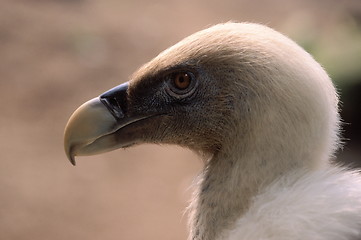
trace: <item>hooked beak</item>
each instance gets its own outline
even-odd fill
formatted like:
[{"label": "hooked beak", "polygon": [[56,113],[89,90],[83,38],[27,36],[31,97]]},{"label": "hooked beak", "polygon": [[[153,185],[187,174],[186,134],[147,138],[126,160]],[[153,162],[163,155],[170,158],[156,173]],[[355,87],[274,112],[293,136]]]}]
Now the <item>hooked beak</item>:
[{"label": "hooked beak", "polygon": [[66,154],[71,163],[75,166],[75,156],[81,156],[92,155],[113,150],[117,148],[126,146],[132,144],[135,138],[130,134],[126,134],[124,138],[120,139],[115,133],[120,129],[132,123],[145,118],[144,116],[138,115],[134,117],[130,117],[127,113],[127,97],[128,83],[124,83],[85,103],[78,108],[71,116],[66,126],[64,136],[64,146]]},{"label": "hooked beak", "polygon": [[75,156],[84,155],[88,155],[100,153],[99,145],[95,145],[94,142],[100,138],[116,131],[116,120],[112,114],[108,110],[106,106],[100,101],[99,97],[92,99],[82,105],[73,113],[68,122],[65,129],[64,140],[64,146],[66,154],[71,163],[75,166]]}]

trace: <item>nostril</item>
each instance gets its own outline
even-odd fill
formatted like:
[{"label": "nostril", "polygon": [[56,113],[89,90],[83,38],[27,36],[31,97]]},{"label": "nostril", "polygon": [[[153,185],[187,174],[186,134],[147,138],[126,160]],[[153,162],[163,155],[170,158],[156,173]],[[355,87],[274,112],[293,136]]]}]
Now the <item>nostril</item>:
[{"label": "nostril", "polygon": [[109,104],[120,109],[119,103],[117,102],[116,98],[109,98],[108,101]]},{"label": "nostril", "polygon": [[104,97],[100,97],[100,101],[104,104],[116,119],[123,118],[124,116],[124,111],[120,105],[118,100],[114,97],[108,97],[110,98]]},{"label": "nostril", "polygon": [[100,100],[109,110],[116,119],[124,118],[125,114],[126,114],[127,104],[127,96],[128,84],[127,82],[115,87],[100,95]]}]

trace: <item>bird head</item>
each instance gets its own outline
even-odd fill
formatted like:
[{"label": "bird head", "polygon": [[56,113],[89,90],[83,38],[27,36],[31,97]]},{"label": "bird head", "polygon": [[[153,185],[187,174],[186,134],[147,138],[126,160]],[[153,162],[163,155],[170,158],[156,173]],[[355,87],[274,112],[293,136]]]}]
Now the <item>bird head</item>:
[{"label": "bird head", "polygon": [[251,150],[264,152],[272,146],[274,152],[291,148],[300,155],[306,156],[311,153],[324,152],[328,155],[336,148],[338,127],[337,95],[332,84],[327,75],[312,57],[291,40],[270,28],[255,24],[228,23],[217,25],[196,33],[188,37],[161,53],[134,73],[130,80],[104,93],[80,106],[69,119],[65,131],[64,143],[67,156],[75,165],[74,156],[91,155],[143,143],[154,143],[177,144],[198,151],[210,154],[237,148],[237,153],[241,155]]}]

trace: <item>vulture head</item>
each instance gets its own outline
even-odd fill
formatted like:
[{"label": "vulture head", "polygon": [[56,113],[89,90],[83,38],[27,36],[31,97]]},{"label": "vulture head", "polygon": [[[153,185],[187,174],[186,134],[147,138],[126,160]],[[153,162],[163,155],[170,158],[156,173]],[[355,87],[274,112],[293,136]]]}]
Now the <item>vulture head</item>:
[{"label": "vulture head", "polygon": [[250,151],[265,151],[272,146],[275,151],[287,151],[290,158],[302,157],[304,161],[327,158],[336,146],[338,129],[337,98],[334,88],[327,75],[311,56],[286,37],[267,27],[253,24],[227,23],[214,26],[189,36],[163,52],[142,67],[132,76],[130,81],[122,84],[85,103],[71,117],[65,129],[65,150],[69,159],[74,163],[74,156],[91,155],[141,143],[156,143],[177,144],[191,149],[213,155],[220,152],[237,153],[240,157]]},{"label": "vulture head", "polygon": [[194,239],[211,239],[220,228],[225,228],[246,211],[252,198],[265,186],[289,171],[302,168],[317,169],[328,164],[329,158],[337,148],[339,126],[338,97],[334,87],[328,76],[319,64],[306,52],[289,38],[265,26],[247,23],[227,23],[213,26],[189,36],[161,53],[134,73],[130,80],[85,103],[74,112],[65,129],[65,152],[73,165],[75,156],[91,155],[143,143],[175,144],[189,148],[206,156],[204,173],[194,200],[191,221],[194,226],[192,232]]}]

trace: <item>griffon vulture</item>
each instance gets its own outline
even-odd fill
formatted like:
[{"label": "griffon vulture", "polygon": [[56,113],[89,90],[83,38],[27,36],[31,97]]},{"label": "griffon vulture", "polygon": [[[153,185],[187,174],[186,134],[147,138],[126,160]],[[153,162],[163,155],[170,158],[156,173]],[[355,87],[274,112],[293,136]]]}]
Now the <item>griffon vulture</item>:
[{"label": "griffon vulture", "polygon": [[325,240],[356,239],[361,237],[361,178],[358,172],[337,166],[330,161],[339,144],[339,132],[338,95],[327,73],[308,53],[287,37],[265,26],[247,23],[227,23],[213,26],[190,36],[164,51],[134,73],[130,81],[122,84],[85,103],[74,112],[65,128],[65,151],[73,165],[75,156],[91,155],[144,143],[177,144],[208,156],[190,206],[190,240],[255,240],[310,239]]}]

